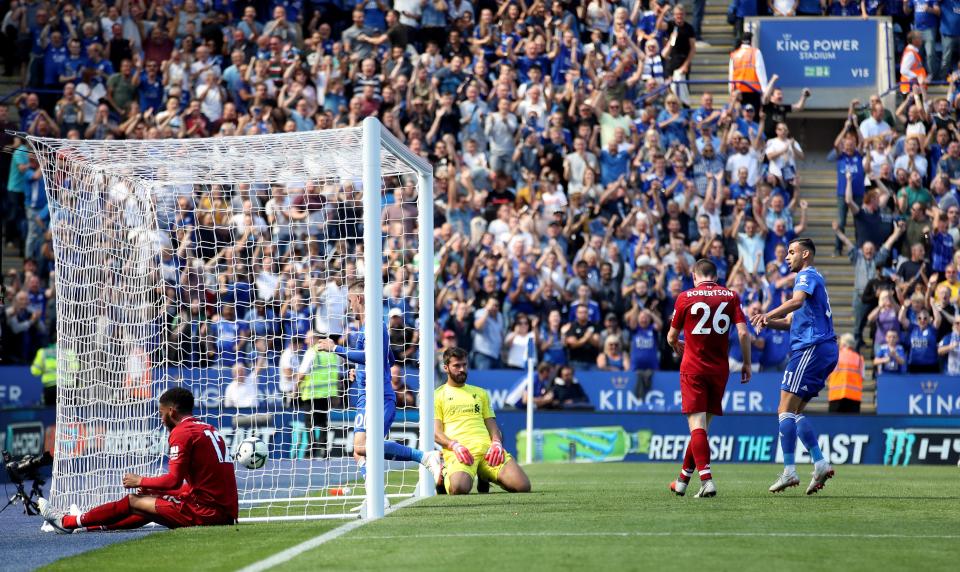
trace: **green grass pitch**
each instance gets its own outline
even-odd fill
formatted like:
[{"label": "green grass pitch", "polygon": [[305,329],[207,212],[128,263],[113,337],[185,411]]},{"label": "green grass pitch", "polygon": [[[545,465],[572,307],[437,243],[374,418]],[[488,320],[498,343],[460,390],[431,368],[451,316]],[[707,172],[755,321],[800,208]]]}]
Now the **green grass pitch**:
[{"label": "green grass pitch", "polygon": [[[772,465],[720,465],[714,468],[719,495],[712,499],[694,499],[691,493],[680,499],[666,489],[678,469],[672,464],[617,464],[537,465],[528,468],[535,492],[525,495],[492,494],[426,499],[303,554],[278,568],[284,570],[455,570],[459,569],[530,570],[655,570],[681,568],[716,570],[955,570],[960,552],[960,471],[954,467],[838,467],[838,474],[819,495],[803,495],[808,479],[784,493],[773,495],[765,491],[780,468]],[[44,570],[215,570],[234,570],[341,525],[342,521],[257,524],[163,532],[59,561]]]}]

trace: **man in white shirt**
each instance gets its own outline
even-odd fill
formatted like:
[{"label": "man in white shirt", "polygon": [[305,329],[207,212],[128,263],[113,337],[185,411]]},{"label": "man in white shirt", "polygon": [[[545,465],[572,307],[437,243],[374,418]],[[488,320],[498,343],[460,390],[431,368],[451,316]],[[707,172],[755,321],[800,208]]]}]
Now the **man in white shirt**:
[{"label": "man in white shirt", "polygon": [[595,173],[599,173],[599,167],[596,156],[592,153],[586,150],[586,144],[582,137],[575,137],[573,141],[574,151],[566,155],[564,162],[564,177],[568,181],[568,185],[574,185],[581,186],[583,183],[584,174],[587,167],[593,169]]},{"label": "man in white shirt", "polygon": [[768,140],[765,149],[765,154],[769,162],[768,173],[780,179],[781,183],[792,181],[796,177],[797,159],[803,159],[804,155],[802,149],[797,141],[791,137],[787,125],[779,122],[776,127],[777,136]]},{"label": "man in white shirt", "polygon": [[751,274],[756,273],[759,263],[763,262],[757,259],[762,255],[765,244],[764,239],[759,230],[756,221],[751,217],[746,218],[744,225],[744,232],[739,232],[739,224],[741,220],[745,215],[742,211],[737,217],[733,230],[737,239],[738,253],[745,271]]},{"label": "man in white shirt", "polygon": [[345,332],[348,309],[347,288],[340,275],[334,274],[324,287],[319,297],[320,306],[316,319],[316,327],[319,332],[330,335],[339,335]]},{"label": "man in white shirt", "polygon": [[884,136],[888,138],[893,135],[891,126],[884,121],[884,109],[882,103],[876,102],[871,105],[871,113],[869,117],[860,123],[859,130],[862,137],[868,142],[871,140]]},{"label": "man in white shirt", "polygon": [[489,158],[491,169],[495,171],[508,169],[515,146],[514,137],[519,125],[517,118],[510,110],[510,100],[503,98],[498,101],[498,109],[496,113],[491,114],[486,117],[485,130],[490,146],[490,153]]},{"label": "man in white shirt", "polygon": [[190,77],[193,82],[194,87],[205,85],[207,75],[212,74],[219,80],[221,76],[221,68],[210,56],[210,49],[206,46],[202,45],[197,47],[195,60],[190,66]]},{"label": "man in white shirt", "polygon": [[726,170],[731,181],[740,168],[747,168],[747,179],[748,186],[755,186],[758,178],[760,162],[760,157],[758,152],[752,147],[749,139],[740,135],[739,133],[734,132],[731,143],[735,150],[728,158],[726,164]]},{"label": "man in white shirt", "polygon": [[[296,403],[296,392],[298,383],[296,375],[300,367],[302,356],[302,349],[301,339],[297,337],[292,337],[289,344],[280,355],[278,364],[279,372],[279,379],[278,381],[279,389],[283,394],[284,406],[288,408],[294,407]],[[312,345],[314,341],[312,332],[309,332],[307,338],[308,345]]]},{"label": "man in white shirt", "polygon": [[422,14],[422,0],[395,0],[393,5],[395,10],[399,13],[399,19],[400,23],[414,31],[420,28],[420,21]]},{"label": "man in white shirt", "polygon": [[262,366],[262,359],[257,362],[252,371],[249,371],[243,363],[237,362],[233,367],[233,379],[227,387],[224,394],[224,407],[245,408],[256,408],[258,404],[258,389],[257,385],[259,372]]}]

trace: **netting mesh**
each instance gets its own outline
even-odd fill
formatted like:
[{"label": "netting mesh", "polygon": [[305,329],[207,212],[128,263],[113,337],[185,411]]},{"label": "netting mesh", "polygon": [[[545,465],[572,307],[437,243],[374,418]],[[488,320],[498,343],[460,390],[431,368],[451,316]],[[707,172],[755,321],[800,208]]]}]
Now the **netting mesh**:
[{"label": "netting mesh", "polygon": [[[354,365],[316,345],[324,338],[355,348],[364,302],[351,303],[348,288],[363,280],[384,280],[383,315],[397,364],[391,373],[398,407],[390,438],[418,448],[417,418],[419,315],[417,176],[413,168],[385,149],[381,151],[383,260],[366,265],[364,246],[361,128],[266,136],[184,140],[122,141],[30,140],[40,162],[49,199],[56,262],[59,362],[61,384],[58,398],[53,503],[62,510],[75,503],[83,509],[121,497],[123,472],[154,475],[162,471],[167,438],[157,413],[156,399],[166,387],[179,383],[194,390],[199,418],[218,427],[233,452],[244,438],[254,436],[269,444],[270,458],[262,469],[237,468],[242,517],[339,516],[360,503],[363,487],[353,452],[353,423],[359,394]],[[417,472],[399,463],[388,463],[387,496],[409,496],[417,485]]]}]

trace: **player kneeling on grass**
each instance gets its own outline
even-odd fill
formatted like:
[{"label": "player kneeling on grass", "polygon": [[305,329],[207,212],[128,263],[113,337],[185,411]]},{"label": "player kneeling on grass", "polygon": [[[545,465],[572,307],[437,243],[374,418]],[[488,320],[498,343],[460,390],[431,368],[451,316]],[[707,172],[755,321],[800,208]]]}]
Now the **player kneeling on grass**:
[{"label": "player kneeling on grass", "polygon": [[123,486],[138,491],[117,501],[99,506],[79,516],[57,514],[46,499],[39,499],[41,516],[59,533],[68,534],[79,528],[90,530],[113,530],[138,528],[152,521],[170,528],[211,525],[235,524],[238,514],[238,494],[233,462],[228,453],[225,441],[214,427],[193,417],[194,397],[190,390],[178,386],[164,391],[159,400],[159,410],[162,421],[169,430],[169,473],[156,477],[148,477],[127,473],[122,480]]},{"label": "player kneeling on grass", "polygon": [[508,492],[530,492],[531,486],[528,477],[519,465],[503,447],[501,433],[497,425],[488,394],[484,389],[467,384],[467,351],[454,346],[443,353],[443,370],[447,375],[447,382],[435,391],[435,442],[444,448],[445,477],[442,484],[448,494],[468,494],[471,490],[476,477],[496,484]]}]

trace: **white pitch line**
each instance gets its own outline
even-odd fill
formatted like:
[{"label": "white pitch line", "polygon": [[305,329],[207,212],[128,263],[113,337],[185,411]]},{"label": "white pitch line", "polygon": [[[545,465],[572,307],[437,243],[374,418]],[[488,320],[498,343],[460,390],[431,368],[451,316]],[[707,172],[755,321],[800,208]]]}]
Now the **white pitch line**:
[{"label": "white pitch line", "polygon": [[495,537],[653,537],[773,537],[837,538],[860,539],[960,539],[960,535],[920,535],[898,534],[839,533],[749,532],[702,532],[688,531],[666,532],[653,531],[565,532],[555,532],[540,531],[536,532],[498,532],[415,534],[391,535],[360,535],[358,539],[394,540],[399,539],[431,539],[475,537],[480,538]]},{"label": "white pitch line", "polygon": [[[262,560],[253,563],[238,570],[238,572],[262,572],[287,562],[302,554],[363,526],[370,521],[363,519],[358,519],[286,549]],[[425,497],[414,496],[386,509],[384,517],[397,510],[411,505]]]}]

